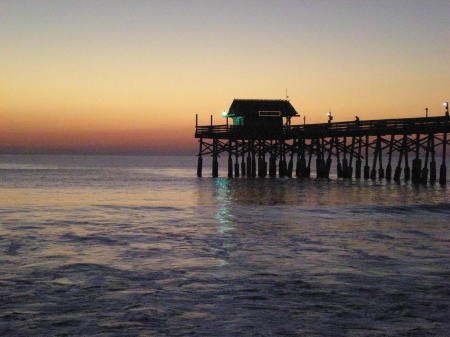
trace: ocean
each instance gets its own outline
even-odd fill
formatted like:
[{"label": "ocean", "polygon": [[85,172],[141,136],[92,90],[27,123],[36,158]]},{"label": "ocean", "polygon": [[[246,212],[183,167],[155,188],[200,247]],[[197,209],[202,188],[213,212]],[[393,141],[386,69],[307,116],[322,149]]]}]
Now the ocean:
[{"label": "ocean", "polygon": [[384,181],[338,180],[333,173],[330,180],[238,178],[210,178],[210,169],[206,166],[203,178],[196,178],[196,157],[19,155],[0,155],[0,336],[190,336],[194,337],[283,336],[450,336],[450,194],[448,188],[438,185],[420,185],[388,183]]}]

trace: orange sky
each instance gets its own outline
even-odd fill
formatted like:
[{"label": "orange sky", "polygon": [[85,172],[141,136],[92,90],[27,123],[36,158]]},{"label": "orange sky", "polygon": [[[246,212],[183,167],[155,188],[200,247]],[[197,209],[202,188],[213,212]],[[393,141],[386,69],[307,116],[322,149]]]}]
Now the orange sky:
[{"label": "orange sky", "polygon": [[200,122],[207,123],[211,112],[219,122],[221,111],[228,108],[233,98],[283,98],[286,87],[295,108],[311,122],[325,122],[328,109],[332,110],[336,121],[352,119],[356,113],[362,119],[420,116],[428,106],[432,115],[443,114],[442,102],[450,97],[450,5],[448,1],[358,1],[268,1],[263,3],[256,1],[178,1],[162,2],[78,1],[5,1],[0,3],[0,63],[2,70],[0,81],[0,153],[23,152],[134,153],[191,153],[194,147],[193,130],[195,114],[200,114]]}]

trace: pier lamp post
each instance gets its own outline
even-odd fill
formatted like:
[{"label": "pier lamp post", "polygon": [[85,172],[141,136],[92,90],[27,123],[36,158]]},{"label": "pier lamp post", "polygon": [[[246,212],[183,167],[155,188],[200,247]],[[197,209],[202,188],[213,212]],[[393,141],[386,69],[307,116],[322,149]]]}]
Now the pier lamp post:
[{"label": "pier lamp post", "polygon": [[445,109],[445,116],[448,117],[450,116],[449,113],[449,102],[444,102],[443,105]]},{"label": "pier lamp post", "polygon": [[327,114],[328,118],[328,123],[332,123],[331,122],[333,119],[333,117],[331,112],[330,110]]},{"label": "pier lamp post", "polygon": [[227,111],[223,111],[222,114],[222,116],[226,118],[226,124],[228,130],[228,123],[229,125],[228,120],[228,115]]}]

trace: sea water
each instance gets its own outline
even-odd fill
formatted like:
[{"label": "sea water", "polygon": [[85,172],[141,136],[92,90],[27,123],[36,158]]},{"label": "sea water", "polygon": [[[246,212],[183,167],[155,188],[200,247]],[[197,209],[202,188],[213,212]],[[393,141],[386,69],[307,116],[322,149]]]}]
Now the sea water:
[{"label": "sea water", "polygon": [[196,157],[2,155],[0,159],[0,336],[380,336],[450,336],[450,194],[447,188],[436,185],[396,184],[378,180],[342,180],[288,179],[210,178],[209,167],[204,170],[205,178],[196,178]]}]

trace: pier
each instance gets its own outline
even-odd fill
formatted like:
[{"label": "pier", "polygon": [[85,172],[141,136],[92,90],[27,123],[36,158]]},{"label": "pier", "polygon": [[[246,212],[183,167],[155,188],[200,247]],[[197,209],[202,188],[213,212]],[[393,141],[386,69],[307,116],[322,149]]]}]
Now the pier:
[{"label": "pier", "polygon": [[[227,156],[227,177],[288,177],[307,178],[313,176],[317,178],[329,178],[331,166],[336,165],[337,177],[345,179],[384,179],[398,182],[402,180],[417,183],[433,183],[437,181],[443,185],[447,182],[446,153],[449,142],[447,135],[450,130],[450,120],[447,102],[443,116],[433,117],[368,120],[358,120],[334,123],[330,113],[328,123],[291,125],[291,118],[299,116],[288,100],[241,100],[235,99],[227,112],[223,114],[227,124],[214,125],[212,115],[209,125],[198,125],[198,116],[196,116],[195,137],[199,139],[199,147],[197,169],[197,177],[203,176],[203,156],[212,157],[212,176],[217,178],[219,170],[219,156]],[[311,164],[315,160],[315,173],[311,173]],[[234,123],[228,124],[229,118]]]}]

